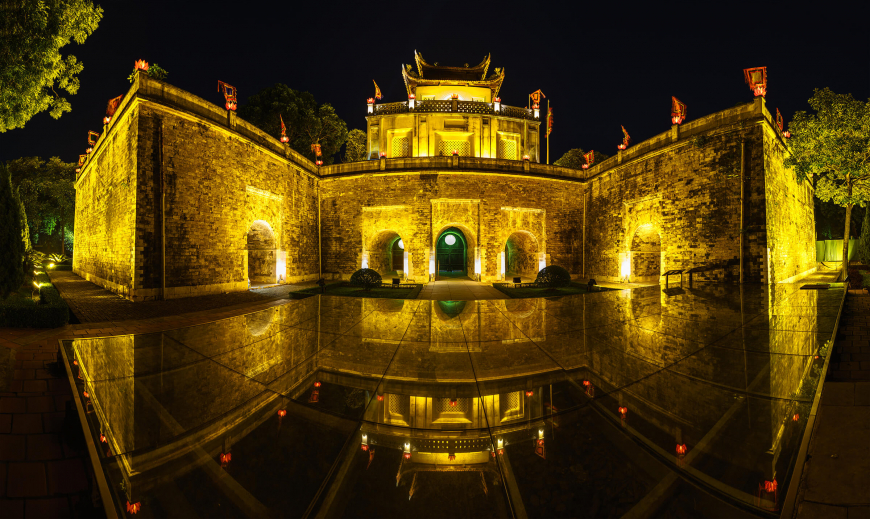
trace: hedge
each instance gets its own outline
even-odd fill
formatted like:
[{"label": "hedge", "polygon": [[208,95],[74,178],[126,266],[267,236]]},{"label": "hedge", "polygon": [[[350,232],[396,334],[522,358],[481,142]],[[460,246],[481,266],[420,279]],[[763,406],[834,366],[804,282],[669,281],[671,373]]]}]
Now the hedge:
[{"label": "hedge", "polygon": [[[38,304],[27,298],[17,298],[0,302],[0,327],[35,328],[52,328],[62,326],[69,322],[69,310],[68,306],[54,286],[50,284],[42,287],[41,293],[46,303]],[[50,281],[45,274],[39,274],[40,282],[45,283]]]}]

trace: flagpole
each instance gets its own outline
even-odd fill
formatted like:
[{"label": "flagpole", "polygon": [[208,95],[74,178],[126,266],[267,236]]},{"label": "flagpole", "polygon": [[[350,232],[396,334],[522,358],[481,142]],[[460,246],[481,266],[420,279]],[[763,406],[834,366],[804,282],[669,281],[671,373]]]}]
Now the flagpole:
[{"label": "flagpole", "polygon": [[550,115],[549,100],[548,98],[547,110],[547,114],[546,135],[546,160],[547,160],[546,164],[549,165],[549,139],[550,127],[549,129],[550,121]]}]

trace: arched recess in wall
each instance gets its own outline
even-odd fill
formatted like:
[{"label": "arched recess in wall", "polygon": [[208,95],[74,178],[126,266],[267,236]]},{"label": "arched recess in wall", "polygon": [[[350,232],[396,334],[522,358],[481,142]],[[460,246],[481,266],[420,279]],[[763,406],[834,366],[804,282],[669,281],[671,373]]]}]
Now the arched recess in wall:
[{"label": "arched recess in wall", "polygon": [[265,220],[256,220],[252,224],[247,233],[248,272],[246,277],[253,283],[276,283],[276,239],[271,226]]},{"label": "arched recess in wall", "polygon": [[538,267],[539,251],[537,239],[530,232],[520,230],[512,233],[506,241],[504,250],[505,272],[505,277],[514,277],[514,276],[535,278],[539,269]]},{"label": "arched recess in wall", "polygon": [[630,268],[631,282],[657,282],[661,274],[661,254],[662,246],[660,233],[652,223],[646,223],[638,226],[634,233],[629,247],[631,264]]},{"label": "arched recess in wall", "polygon": [[373,238],[368,248],[369,263],[368,268],[376,271],[383,276],[388,275],[397,275],[399,271],[405,271],[404,259],[405,245],[403,238],[396,231],[390,230],[382,230]]},{"label": "arched recess in wall", "polygon": [[435,268],[438,275],[450,274],[471,276],[476,273],[477,266],[475,253],[476,247],[475,236],[472,231],[463,225],[455,224],[450,224],[444,226],[439,232],[434,235],[436,237],[434,245],[435,251]]}]

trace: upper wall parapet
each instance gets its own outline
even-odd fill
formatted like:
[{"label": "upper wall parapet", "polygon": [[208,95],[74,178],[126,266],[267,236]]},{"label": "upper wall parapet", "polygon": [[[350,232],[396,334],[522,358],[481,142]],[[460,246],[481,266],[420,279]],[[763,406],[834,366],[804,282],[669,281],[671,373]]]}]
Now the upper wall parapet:
[{"label": "upper wall parapet", "polygon": [[93,157],[97,156],[114,127],[135,102],[152,102],[194,116],[223,128],[240,136],[285,159],[294,166],[313,175],[317,175],[317,167],[310,160],[250,123],[240,118],[236,114],[168,83],[154,79],[137,71],[134,76],[134,80],[109,124],[104,125],[103,131],[88,159],[77,176],[77,180],[87,174]]},{"label": "upper wall parapet", "polygon": [[386,173],[407,171],[418,172],[475,172],[501,174],[530,175],[540,178],[548,178],[580,182],[584,180],[584,171],[557,166],[541,164],[526,160],[513,160],[458,156],[436,156],[432,157],[412,157],[374,160],[337,164],[320,167],[321,178],[350,176],[371,173]]},{"label": "upper wall parapet", "polygon": [[678,125],[673,125],[669,130],[628,148],[600,163],[595,164],[587,170],[585,178],[589,180],[601,175],[618,166],[632,162],[647,154],[657,151],[689,138],[695,137],[717,129],[741,123],[754,122],[765,122],[772,129],[774,124],[768,111],[763,97],[756,97],[754,101],[724,110]]}]

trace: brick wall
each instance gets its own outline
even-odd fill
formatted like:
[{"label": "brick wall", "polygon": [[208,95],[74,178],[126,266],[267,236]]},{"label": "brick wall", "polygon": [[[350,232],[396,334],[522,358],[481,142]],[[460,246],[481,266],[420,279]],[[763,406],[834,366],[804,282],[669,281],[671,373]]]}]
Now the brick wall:
[{"label": "brick wall", "polygon": [[423,174],[410,172],[402,174],[356,176],[321,181],[321,201],[324,272],[347,276],[360,267],[361,254],[372,247],[370,238],[386,231],[396,232],[404,241],[405,249],[411,256],[413,279],[427,280],[431,248],[442,231],[450,227],[459,228],[467,239],[469,252],[468,267],[472,273],[475,248],[479,251],[482,279],[494,280],[499,272],[498,257],[504,251],[508,238],[517,231],[525,231],[533,236],[539,252],[546,252],[550,258],[549,263],[561,265],[579,275],[582,232],[582,184],[575,182],[526,178],[504,175],[486,175],[461,173]]},{"label": "brick wall", "polygon": [[[134,300],[160,297],[165,278],[165,298],[245,289],[253,267],[260,282],[283,276],[290,282],[318,278],[321,271],[328,277],[348,277],[365,262],[382,265],[388,238],[401,237],[407,253],[411,280],[427,281],[436,239],[447,228],[461,229],[467,243],[466,265],[471,275],[478,269],[484,282],[499,279],[506,245],[510,236],[522,236],[521,254],[506,258],[507,268],[533,275],[540,260],[565,267],[575,276],[656,281],[658,271],[708,267],[696,276],[717,281],[737,281],[740,235],[744,236],[744,272],[747,282],[783,281],[814,268],[815,261],[811,188],[797,185],[791,172],[782,167],[784,149],[761,99],[690,122],[641,143],[576,175],[521,161],[493,161],[426,158],[364,163],[379,168],[333,168],[321,178],[312,163],[231,113],[166,83],[139,77],[77,180],[75,272]],[[273,249],[249,244],[248,238],[255,223],[266,225],[274,237]],[[745,198],[740,206],[741,155]],[[658,238],[660,255],[653,254],[653,238]],[[267,271],[264,261],[277,264]]]}]

